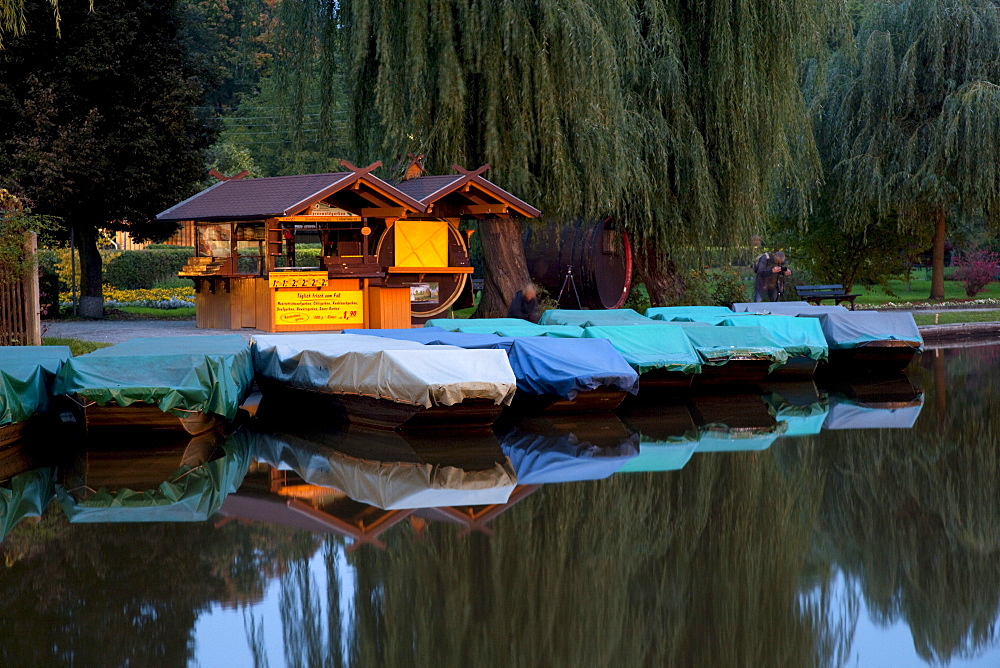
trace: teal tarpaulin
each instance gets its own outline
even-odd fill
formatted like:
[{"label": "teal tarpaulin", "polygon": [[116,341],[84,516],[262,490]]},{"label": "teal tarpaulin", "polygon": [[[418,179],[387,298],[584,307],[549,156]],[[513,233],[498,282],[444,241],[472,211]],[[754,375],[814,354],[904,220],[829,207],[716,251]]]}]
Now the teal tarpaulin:
[{"label": "teal tarpaulin", "polygon": [[476,327],[495,328],[482,331],[478,331],[475,333],[493,333],[497,327],[508,326],[531,326],[534,324],[529,321],[517,318],[479,318],[465,319],[437,318],[425,321],[425,327],[438,327],[448,331],[457,331],[461,327],[473,326]]},{"label": "teal tarpaulin", "polygon": [[21,520],[27,517],[38,517],[42,514],[55,495],[54,479],[55,475],[51,468],[39,468],[15,476],[0,486],[0,541],[2,541]]},{"label": "teal tarpaulin", "polygon": [[798,404],[790,402],[778,392],[768,392],[762,396],[770,411],[777,421],[786,423],[787,427],[783,436],[792,437],[815,435],[820,433],[829,412],[829,403],[825,397],[817,397],[816,401],[805,404]]},{"label": "teal tarpaulin", "polygon": [[539,321],[540,325],[608,326],[635,325],[651,324],[650,319],[631,309],[583,310],[551,309],[544,312]]},{"label": "teal tarpaulin", "polygon": [[608,339],[612,345],[633,368],[640,374],[656,369],[662,369],[690,374],[700,372],[701,366],[700,358],[686,335],[684,329],[666,324],[652,324],[612,327],[587,327],[584,331],[584,337]]},{"label": "teal tarpaulin", "polygon": [[583,337],[583,328],[576,326],[550,325],[545,326],[533,325],[531,328],[525,327],[507,326],[496,329],[495,333],[501,336],[515,337],[526,336],[543,336],[565,338],[579,338]]},{"label": "teal tarpaulin", "polygon": [[618,472],[623,473],[675,471],[682,469],[690,459],[697,448],[697,443],[686,439],[679,439],[675,442],[671,441],[650,441],[641,436],[639,444],[639,455],[625,463]]},{"label": "teal tarpaulin", "polygon": [[718,318],[732,316],[734,311],[724,306],[676,306],[674,307],[652,307],[646,309],[645,314],[648,318],[667,321],[682,320],[699,321],[705,318]]},{"label": "teal tarpaulin", "polygon": [[737,357],[747,357],[772,360],[770,371],[787,362],[788,354],[781,345],[768,335],[767,331],[759,327],[734,327],[686,327],[682,330],[705,363],[713,366],[722,365]]},{"label": "teal tarpaulin", "polygon": [[253,381],[253,367],[249,344],[240,335],[217,335],[213,336],[186,336],[155,338],[138,338],[71,359],[61,368],[54,390],[56,394],[75,394],[101,405],[112,402],[125,407],[136,402],[157,405],[162,411],[178,414],[188,411],[213,413],[232,419],[251,389]]},{"label": "teal tarpaulin", "polygon": [[60,485],[56,485],[56,493],[65,512],[71,523],[162,522],[205,521],[220,508],[227,495],[236,491],[242,483],[252,461],[252,450],[244,432],[240,431],[230,436],[222,446],[224,456],[194,467],[183,465],[154,490],[135,490],[124,488],[116,490],[100,489],[82,501]]},{"label": "teal tarpaulin", "polygon": [[817,319],[778,315],[739,315],[723,319],[719,324],[723,326],[759,327],[765,330],[771,339],[783,347],[791,356],[805,356],[816,361],[824,361],[828,358],[829,348],[820,323]]},{"label": "teal tarpaulin", "polygon": [[25,421],[37,413],[47,410],[55,376],[59,371],[65,361],[71,357],[70,349],[65,346],[10,346],[0,348],[0,426]]},{"label": "teal tarpaulin", "polygon": [[700,453],[715,452],[756,451],[767,449],[775,440],[784,435],[787,429],[787,424],[779,422],[776,428],[765,430],[732,430],[725,427],[715,425],[703,427],[699,433],[699,439],[696,451]]}]

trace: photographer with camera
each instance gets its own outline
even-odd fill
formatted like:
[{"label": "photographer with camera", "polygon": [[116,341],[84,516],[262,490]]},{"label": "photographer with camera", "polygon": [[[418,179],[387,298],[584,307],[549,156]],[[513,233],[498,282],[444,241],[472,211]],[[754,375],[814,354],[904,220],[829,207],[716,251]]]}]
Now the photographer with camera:
[{"label": "photographer with camera", "polygon": [[779,301],[783,295],[784,279],[793,273],[785,266],[786,258],[784,251],[776,251],[772,253],[764,253],[756,259],[754,269],[755,273],[754,302],[770,302]]}]

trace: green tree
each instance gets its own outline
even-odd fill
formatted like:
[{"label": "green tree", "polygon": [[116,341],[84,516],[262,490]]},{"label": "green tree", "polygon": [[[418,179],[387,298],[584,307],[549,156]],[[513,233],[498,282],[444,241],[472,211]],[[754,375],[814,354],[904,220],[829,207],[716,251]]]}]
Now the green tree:
[{"label": "green tree", "polygon": [[[774,2],[711,2],[643,0],[626,4],[604,0],[525,0],[473,3],[456,0],[422,0],[400,4],[363,1],[339,4],[343,43],[330,39],[325,48],[344,49],[357,161],[423,152],[432,173],[445,171],[451,163],[492,164],[491,179],[541,208],[551,219],[615,214],[639,240],[639,267],[655,304],[666,300],[678,282],[663,259],[717,243],[748,239],[756,222],[764,219],[775,184],[801,194],[819,177],[809,118],[799,87],[798,63],[839,17],[838,5],[817,0],[778,0]],[[479,226],[487,266],[486,291],[479,311],[498,313],[527,277],[516,223],[493,220]]]},{"label": "green tree", "polygon": [[837,219],[848,228],[862,229],[895,215],[901,234],[931,221],[934,232],[931,299],[943,299],[943,272],[946,219],[951,216],[979,216],[995,222],[1000,212],[1000,68],[1000,13],[994,0],[895,0],[866,3],[861,9],[855,49],[842,49],[833,60],[818,131],[829,187],[824,196]]},{"label": "green tree", "polygon": [[26,5],[30,28],[24,35],[8,40],[0,58],[0,182],[14,183],[35,202],[36,213],[60,216],[75,233],[81,256],[81,313],[88,317],[102,317],[101,259],[97,251],[97,228],[127,229],[139,239],[166,238],[174,228],[150,222],[155,214],[191,194],[191,187],[204,176],[204,151],[216,135],[213,127],[193,115],[203,92],[181,50],[172,3],[165,0],[132,1],[106,0],[92,12],[85,1],[61,3],[62,37],[57,37],[44,2],[36,0]]}]

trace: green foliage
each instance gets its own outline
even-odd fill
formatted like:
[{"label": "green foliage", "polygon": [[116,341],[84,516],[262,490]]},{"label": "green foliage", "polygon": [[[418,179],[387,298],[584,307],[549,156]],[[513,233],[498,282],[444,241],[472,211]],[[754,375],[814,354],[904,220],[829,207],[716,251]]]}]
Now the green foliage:
[{"label": "green foliage", "polygon": [[28,234],[40,232],[45,229],[53,229],[57,223],[53,218],[33,214],[22,199],[15,196],[6,189],[0,188],[0,285],[4,285],[22,280],[35,265],[36,255],[27,251]]},{"label": "green foliage", "polygon": [[174,278],[190,257],[190,252],[183,250],[143,250],[139,251],[125,251],[108,263],[105,272],[105,279],[110,285],[122,289],[144,289],[153,288],[158,282]]},{"label": "green foliage", "polygon": [[57,337],[45,337],[41,340],[43,345],[60,346],[68,346],[71,350],[73,356],[83,355],[94,351],[98,349],[108,347],[112,345],[111,343],[85,341],[73,338]]},{"label": "green foliage", "polygon": [[704,268],[690,271],[685,278],[685,292],[683,298],[677,305],[709,305],[730,306],[735,303],[748,301],[752,285],[748,277],[736,269],[731,267],[722,268]]}]

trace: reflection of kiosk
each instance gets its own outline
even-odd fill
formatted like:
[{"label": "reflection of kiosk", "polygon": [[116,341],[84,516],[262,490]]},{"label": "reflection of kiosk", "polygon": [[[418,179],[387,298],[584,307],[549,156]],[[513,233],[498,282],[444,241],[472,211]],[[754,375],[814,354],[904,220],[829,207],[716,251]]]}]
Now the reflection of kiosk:
[{"label": "reflection of kiosk", "polygon": [[[196,255],[179,275],[195,280],[198,327],[217,328],[251,327],[268,331],[293,331],[401,327],[445,312],[462,297],[471,304],[470,262],[466,235],[459,232],[460,220],[517,216],[536,217],[541,213],[480,176],[488,165],[472,173],[457,167],[459,175],[419,177],[418,165],[407,172],[414,177],[393,186],[370,173],[382,163],[359,169],[344,160],[348,172],[253,179],[230,179],[219,183],[157,215],[158,222],[193,221],[196,231]],[[313,266],[301,267],[304,253],[296,254],[296,239],[317,241],[320,249]]]}]

